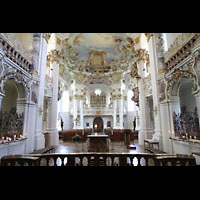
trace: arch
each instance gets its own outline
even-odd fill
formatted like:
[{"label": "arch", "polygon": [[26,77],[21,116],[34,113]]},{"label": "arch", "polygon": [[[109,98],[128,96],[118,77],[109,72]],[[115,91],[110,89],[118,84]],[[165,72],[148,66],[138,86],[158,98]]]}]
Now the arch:
[{"label": "arch", "polygon": [[179,89],[181,84],[181,80],[184,79],[188,79],[192,81],[194,85],[193,90],[193,92],[195,92],[197,88],[196,80],[196,76],[192,73],[190,71],[184,70],[178,70],[180,71],[175,71],[173,75],[172,75],[168,81],[167,88],[167,92],[168,98],[171,96],[177,96],[179,93]]},{"label": "arch", "polygon": [[101,117],[95,117],[93,121],[93,128],[94,132],[103,133],[103,129],[104,125],[103,120]]},{"label": "arch", "polygon": [[19,97],[19,90],[17,86],[15,81],[12,79],[7,80],[4,84],[4,88],[3,86],[5,96],[3,97],[2,102],[1,109],[2,113],[7,112],[11,112],[9,111],[13,108],[16,108],[17,106],[17,100]]},{"label": "arch", "polygon": [[2,83],[1,81],[1,89],[2,93],[5,93],[4,88],[5,83],[9,80],[13,80],[15,83],[19,93],[19,98],[28,98],[30,94],[30,85],[29,87],[30,82],[25,79],[20,73],[11,72],[6,74],[1,78]]}]

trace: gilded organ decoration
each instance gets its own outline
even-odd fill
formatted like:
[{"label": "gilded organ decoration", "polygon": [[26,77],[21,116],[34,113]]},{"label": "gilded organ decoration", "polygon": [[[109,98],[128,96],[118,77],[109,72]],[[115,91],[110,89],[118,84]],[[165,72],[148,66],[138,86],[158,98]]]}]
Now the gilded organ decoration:
[{"label": "gilded organ decoration", "polygon": [[101,94],[96,94],[93,92],[92,94],[91,92],[90,101],[90,106],[93,107],[105,107],[106,105],[106,95],[103,91]]},{"label": "gilded organ decoration", "polygon": [[107,60],[107,56],[105,51],[97,51],[93,50],[89,52],[88,63],[88,71],[101,72],[108,72],[110,68],[109,65],[108,61]]}]

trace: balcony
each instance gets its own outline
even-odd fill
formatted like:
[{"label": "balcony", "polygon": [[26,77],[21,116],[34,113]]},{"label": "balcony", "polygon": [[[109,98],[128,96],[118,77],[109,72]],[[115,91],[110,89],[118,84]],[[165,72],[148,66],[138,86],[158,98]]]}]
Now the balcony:
[{"label": "balcony", "polygon": [[8,58],[16,64],[21,68],[26,71],[26,72],[31,73],[33,69],[32,61],[23,54],[23,53],[16,49],[16,48],[5,36],[1,34],[0,37],[0,50],[3,50],[4,53],[7,58]]},{"label": "balcony", "polygon": [[177,36],[177,37],[166,53],[164,55],[164,61],[166,65],[168,70],[170,70],[174,67],[181,62],[190,55],[192,49],[196,44],[197,41],[199,41],[200,35],[196,33],[184,33]]}]

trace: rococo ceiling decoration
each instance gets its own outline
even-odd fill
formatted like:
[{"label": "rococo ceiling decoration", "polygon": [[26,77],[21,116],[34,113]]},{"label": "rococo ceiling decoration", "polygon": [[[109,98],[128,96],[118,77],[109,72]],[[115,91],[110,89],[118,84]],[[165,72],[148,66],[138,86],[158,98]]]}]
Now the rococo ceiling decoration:
[{"label": "rococo ceiling decoration", "polygon": [[125,33],[79,33],[73,34],[71,33],[69,37],[63,40],[61,53],[62,57],[62,61],[67,68],[75,72],[80,72],[86,74],[94,74],[98,75],[102,73],[104,74],[109,74],[114,73],[118,71],[124,71],[129,69],[131,64],[134,60],[133,54],[134,44],[133,40],[129,37],[127,37]]}]

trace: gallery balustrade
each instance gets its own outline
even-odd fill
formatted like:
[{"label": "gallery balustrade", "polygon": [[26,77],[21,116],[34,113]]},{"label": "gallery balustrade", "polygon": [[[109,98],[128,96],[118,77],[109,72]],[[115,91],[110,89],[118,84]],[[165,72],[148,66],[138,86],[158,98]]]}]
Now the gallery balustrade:
[{"label": "gallery balustrade", "polygon": [[186,33],[188,34],[183,33],[185,34],[180,34],[175,40],[168,50],[164,55],[164,61],[166,65],[168,70],[170,70],[182,61],[188,56],[190,55],[192,48],[197,44],[195,43],[199,42],[200,35],[196,33]]},{"label": "gallery balustrade", "polygon": [[139,166],[137,167],[144,166],[195,166],[196,164],[195,158],[191,155],[178,155],[160,154],[140,153],[134,154],[136,153],[94,153],[77,153],[59,154],[55,153],[43,154],[16,155],[10,155],[2,157],[1,162],[1,166]]},{"label": "gallery balustrade", "polygon": [[11,42],[5,37],[1,34],[0,37],[0,49],[2,49],[7,57],[22,68],[23,69],[28,72],[31,73],[32,69],[33,71],[33,66],[31,61],[27,58],[26,57],[25,55],[18,50],[17,51],[13,44],[11,44]]}]

